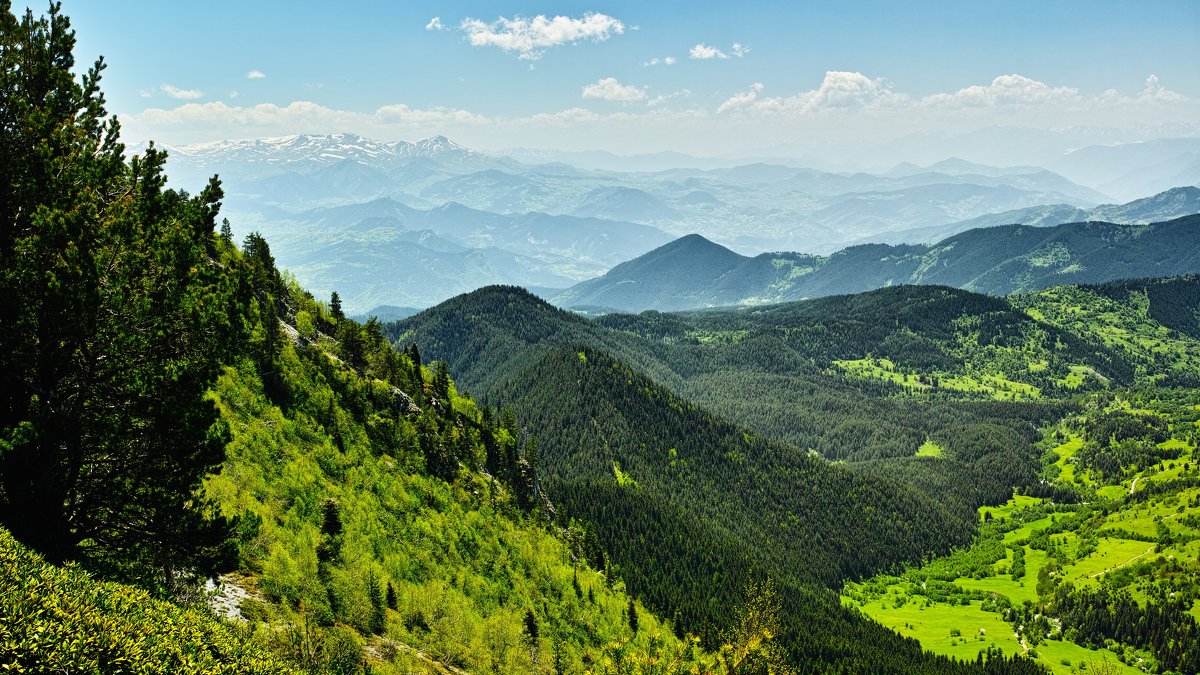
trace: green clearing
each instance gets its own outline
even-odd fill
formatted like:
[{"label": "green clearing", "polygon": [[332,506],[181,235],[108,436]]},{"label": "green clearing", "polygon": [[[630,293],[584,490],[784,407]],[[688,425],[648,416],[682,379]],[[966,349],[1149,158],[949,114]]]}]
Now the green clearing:
[{"label": "green clearing", "polygon": [[1098,541],[1096,549],[1092,554],[1063,568],[1062,577],[1067,580],[1083,584],[1096,583],[1097,578],[1111,571],[1152,556],[1155,548],[1155,544],[1142,541],[1105,537],[1101,537]]},{"label": "green clearing", "polygon": [[918,449],[915,456],[920,457],[942,457],[943,455],[944,449],[938,444],[927,438],[926,440]]},{"label": "green clearing", "polygon": [[1045,529],[1051,525],[1051,518],[1045,517],[1026,523],[1004,535],[1004,543],[1011,545],[1018,542],[1027,540],[1037,532]]},{"label": "green clearing", "polygon": [[905,636],[918,639],[925,649],[963,659],[972,659],[982,650],[994,645],[1004,650],[1006,654],[1018,653],[1021,649],[1010,624],[1004,621],[999,614],[981,610],[982,601],[973,601],[968,605],[951,605],[944,603],[932,603],[926,608],[923,597],[912,599],[898,608],[892,606],[897,596],[889,593],[883,600],[870,602],[860,608],[870,617]]},{"label": "green clearing", "polygon": [[[924,648],[934,652],[962,659],[972,659],[982,650],[992,646],[998,647],[1008,654],[1029,653],[1018,639],[1011,624],[1003,620],[1000,614],[982,609],[982,601],[973,601],[966,605],[936,602],[925,606],[923,597],[912,599],[895,608],[896,600],[904,592],[891,588],[887,595],[860,606],[849,600],[847,604],[860,609],[871,618],[905,636],[918,639]],[[1070,642],[1046,639],[1034,648],[1037,660],[1055,675],[1073,675],[1081,672],[1081,665],[1108,663],[1112,672],[1132,675],[1144,672],[1119,662],[1113,653],[1103,650],[1090,650]]]},{"label": "green clearing", "polygon": [[978,509],[981,520],[985,518],[987,513],[991,513],[992,518],[997,519],[1011,518],[1014,512],[1041,503],[1042,499],[1024,495],[1014,495],[1009,501],[1002,505],[996,506],[983,506]]},{"label": "green clearing", "polygon": [[[1108,672],[1144,672],[1117,659],[1120,652],[1131,665],[1138,659],[1158,659],[1147,644],[1118,644],[1094,652],[1058,637],[1038,641],[1029,632],[1030,616],[1043,613],[1055,618],[1056,604],[1050,588],[1124,590],[1144,609],[1163,593],[1192,592],[1200,586],[1200,491],[1194,482],[1200,473],[1195,461],[1196,392],[1157,390],[1090,396],[1079,413],[1043,430],[1043,475],[1059,489],[1075,492],[1075,501],[1015,495],[1004,504],[979,508],[982,531],[972,548],[909,569],[899,576],[883,576],[846,587],[843,601],[859,605],[866,614],[937,653],[964,658],[993,643],[1007,653],[1031,653],[1052,673],[1083,673],[1107,663]],[[1168,422],[1169,436],[1151,445],[1135,446],[1113,437],[1106,447],[1086,440],[1098,421],[1115,411]],[[1098,487],[1097,457],[1109,463],[1106,471],[1120,483]],[[1017,546],[1024,556],[1024,575],[1014,582],[1011,576]],[[967,575],[938,583],[948,569]],[[1190,606],[1189,614],[1200,621],[1200,599]],[[1137,431],[1127,427],[1122,432],[1137,440]],[[998,561],[997,544],[1006,547]],[[1171,624],[1164,630],[1183,630]]]},{"label": "green clearing", "polygon": [[1003,373],[984,373],[979,375],[959,373],[955,374],[942,372],[922,373],[898,371],[894,362],[886,358],[868,357],[854,360],[834,360],[832,364],[851,376],[866,379],[881,380],[923,392],[942,390],[987,395],[997,400],[1024,400],[1040,398],[1041,392],[1038,387],[1010,379]]},{"label": "green clearing", "polygon": [[[1050,559],[1045,552],[1025,547],[1026,576],[1014,582],[1009,574],[998,575],[982,579],[963,577],[955,580],[955,584],[965,589],[995,593],[1006,596],[1016,605],[1025,601],[1035,602],[1037,598],[1036,587],[1038,573]],[[1007,558],[1008,563],[1012,560],[1010,551]]]},{"label": "green clearing", "polygon": [[1074,458],[1077,451],[1083,447],[1084,441],[1082,437],[1077,435],[1071,435],[1069,440],[1054,448],[1054,452],[1058,455],[1058,459],[1054,464],[1060,471],[1059,477],[1062,482],[1070,484],[1075,483],[1075,471],[1076,465]]},{"label": "green clearing", "polygon": [[868,379],[875,379],[887,381],[903,386],[925,389],[930,388],[927,384],[921,382],[918,375],[911,373],[903,373],[895,371],[895,365],[891,360],[884,358],[869,358],[849,360],[834,360],[833,364],[853,376]]}]

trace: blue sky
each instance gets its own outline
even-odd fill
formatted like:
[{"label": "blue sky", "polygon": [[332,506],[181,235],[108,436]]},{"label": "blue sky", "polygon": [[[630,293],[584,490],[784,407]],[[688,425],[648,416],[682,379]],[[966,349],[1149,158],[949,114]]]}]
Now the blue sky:
[{"label": "blue sky", "polygon": [[351,131],[388,140],[411,139],[441,133],[483,149],[516,146],[720,153],[784,142],[802,149],[868,137],[874,142],[936,131],[960,133],[999,124],[1061,129],[1070,126],[1121,129],[1200,124],[1200,2],[880,2],[604,3],[226,2],[63,0],[79,36],[77,56],[82,62],[102,53],[110,65],[103,82],[111,111],[120,114],[130,142],[152,137],[169,144],[292,133]]}]

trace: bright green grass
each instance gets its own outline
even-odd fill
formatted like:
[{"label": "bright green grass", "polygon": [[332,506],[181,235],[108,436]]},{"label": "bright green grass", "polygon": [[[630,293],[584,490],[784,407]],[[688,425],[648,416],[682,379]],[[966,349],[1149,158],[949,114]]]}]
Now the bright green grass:
[{"label": "bright green grass", "polygon": [[[999,575],[981,579],[966,577],[956,579],[954,583],[965,589],[997,593],[1006,596],[1015,605],[1019,605],[1025,601],[1036,602],[1037,598],[1036,588],[1038,572],[1045,566],[1049,559],[1048,555],[1043,551],[1032,549],[1025,547],[1026,575],[1018,581],[1013,581],[1009,574]],[[1011,564],[1011,552],[1006,560]]]},{"label": "bright green grass", "polygon": [[[967,374],[951,374],[935,372],[926,376],[926,381],[936,377],[939,389],[970,393],[979,393],[988,395],[997,400],[1025,400],[1040,397],[1040,388],[1010,379],[1002,373],[987,373],[978,377]],[[894,361],[884,358],[864,358],[851,360],[835,360],[833,364],[848,374],[859,378],[882,380],[903,386],[921,390],[931,390],[932,386],[921,381],[921,374],[897,372]]]},{"label": "bright green grass", "polygon": [[1105,521],[1105,530],[1116,529],[1127,531],[1134,534],[1149,537],[1156,537],[1156,531],[1155,512],[1144,510],[1135,511],[1131,510],[1121,510],[1109,515]]},{"label": "bright green grass", "polygon": [[927,439],[918,449],[915,456],[920,457],[941,457],[944,451],[941,446],[929,439]]},{"label": "bright green grass", "polygon": [[1041,499],[1024,495],[1014,495],[1009,501],[1002,505],[996,506],[983,506],[978,509],[981,520],[989,511],[994,519],[998,519],[1011,517],[1014,511],[1041,503]]},{"label": "bright green grass", "polygon": [[[1067,675],[1084,672],[1080,667],[1085,664],[1094,664],[1098,666],[1104,663],[1108,664],[1110,672],[1124,674],[1140,674],[1144,672],[1136,668],[1119,662],[1114,654],[1106,650],[1089,650],[1072,642],[1056,640],[1047,640],[1036,646],[1039,660],[1055,675]],[[1070,661],[1070,666],[1061,663],[1064,659]]]},{"label": "bright green grass", "polygon": [[[1004,621],[998,613],[986,612],[981,609],[982,601],[974,601],[967,605],[950,605],[936,602],[924,608],[924,598],[916,597],[897,609],[893,605],[894,595],[890,592],[886,596],[868,603],[861,609],[871,618],[907,637],[913,637],[919,640],[923,648],[962,659],[973,659],[982,650],[994,645],[1000,647],[1007,654],[1017,653],[1021,648],[1014,635],[1012,625]],[[953,630],[959,631],[961,636],[951,636]]]},{"label": "bright green grass", "polygon": [[1035,533],[1050,526],[1051,520],[1049,516],[1027,523],[1009,532],[1005,533],[1004,540],[1006,544],[1010,544],[1030,538]]},{"label": "bright green grass", "polygon": [[1103,499],[1110,500],[1116,500],[1129,493],[1129,484],[1121,485],[1108,485],[1097,488],[1096,494]]},{"label": "bright green grass", "polygon": [[841,360],[833,361],[834,365],[855,376],[867,379],[880,379],[904,386],[923,388],[928,388],[929,386],[920,382],[917,375],[895,372],[895,363],[885,358],[874,359],[866,358],[854,360]]},{"label": "bright green grass", "polygon": [[1155,545],[1151,543],[1140,541],[1102,537],[1099,541],[1095,552],[1085,558],[1064,567],[1062,575],[1066,579],[1074,582],[1078,585],[1094,583],[1097,577],[1109,571],[1143,559],[1152,559]]},{"label": "bright green grass", "polygon": [[1058,455],[1059,459],[1054,463],[1060,470],[1060,479],[1067,483],[1075,483],[1075,473],[1076,465],[1073,459],[1078,450],[1082,448],[1084,444],[1082,436],[1072,435],[1066,442],[1054,448],[1054,452]]},{"label": "bright green grass", "polygon": [[[967,605],[952,605],[936,602],[925,608],[922,598],[914,598],[900,608],[893,607],[895,596],[890,590],[887,596],[870,602],[860,608],[869,617],[907,637],[918,639],[924,649],[962,659],[973,659],[981,650],[996,645],[1006,654],[1027,653],[1014,634],[1012,625],[1002,620],[999,614],[981,610],[981,601],[974,601]],[[1079,671],[1071,669],[1082,663],[1100,663],[1106,661],[1115,668],[1114,672],[1131,675],[1142,673],[1137,669],[1117,662],[1114,655],[1104,650],[1093,651],[1066,641],[1050,640],[1036,646],[1037,660],[1056,675],[1069,675]],[[955,637],[951,635],[951,630],[958,630],[962,635]],[[1070,666],[1062,663],[1064,659],[1070,662]]]}]

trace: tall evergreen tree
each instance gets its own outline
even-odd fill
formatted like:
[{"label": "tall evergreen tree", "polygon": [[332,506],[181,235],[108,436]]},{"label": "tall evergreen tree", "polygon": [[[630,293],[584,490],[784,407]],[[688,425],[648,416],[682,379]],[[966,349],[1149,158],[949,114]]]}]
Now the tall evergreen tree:
[{"label": "tall evergreen tree", "polygon": [[204,474],[221,466],[226,436],[213,403],[203,396],[219,372],[221,357],[237,353],[246,323],[237,290],[242,281],[235,252],[214,233],[222,192],[215,178],[195,197],[165,187],[164,154],[153,147],[126,163],[115,118],[107,118],[98,84],[104,65],[100,59],[77,80],[73,73],[74,33],[56,3],[45,17],[13,16],[9,0],[0,0],[0,265],[0,435],[0,520],[16,535],[54,560],[81,559],[111,574],[162,588],[182,569],[214,570],[229,562],[228,523],[214,515],[198,491]]}]

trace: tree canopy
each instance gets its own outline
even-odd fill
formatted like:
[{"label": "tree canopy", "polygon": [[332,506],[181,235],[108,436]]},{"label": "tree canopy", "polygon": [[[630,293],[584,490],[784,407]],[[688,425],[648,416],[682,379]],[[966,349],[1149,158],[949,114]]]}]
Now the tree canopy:
[{"label": "tree canopy", "polygon": [[0,521],[54,562],[77,558],[117,576],[161,586],[185,569],[212,570],[229,561],[228,523],[211,513],[198,491],[202,477],[221,464],[226,436],[213,403],[204,398],[225,357],[244,343],[249,307],[238,300],[247,278],[231,243],[213,233],[223,191],[215,176],[197,196],[166,188],[165,154],[151,146],[141,155],[126,162],[116,119],[107,116],[99,83],[104,64],[100,59],[78,79],[73,73],[75,35],[57,3],[38,19],[29,10],[18,20],[7,1],[0,3],[0,213],[0,411]]}]

